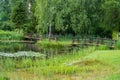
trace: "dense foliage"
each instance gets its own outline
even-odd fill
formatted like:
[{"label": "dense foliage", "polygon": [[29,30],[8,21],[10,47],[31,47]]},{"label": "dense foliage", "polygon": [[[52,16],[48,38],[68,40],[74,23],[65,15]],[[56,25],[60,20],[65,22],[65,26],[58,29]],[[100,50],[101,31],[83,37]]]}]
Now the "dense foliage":
[{"label": "dense foliage", "polygon": [[17,32],[10,31],[6,31],[0,30],[0,40],[4,40],[2,41],[7,40],[19,40],[23,39],[23,35],[21,34],[15,33]]},{"label": "dense foliage", "polygon": [[[18,29],[23,30],[25,34],[31,33],[31,34],[35,33],[46,34],[74,34],[94,35],[98,35],[104,37],[110,37],[114,36],[114,33],[118,33],[120,29],[120,7],[120,0],[76,0],[16,0],[0,0],[0,5],[1,3],[0,10],[0,29],[7,30],[14,30]],[[25,5],[21,6],[20,6],[20,3]],[[21,9],[24,11],[19,11]]]},{"label": "dense foliage", "polygon": [[44,32],[48,33],[48,29],[51,25],[52,27],[52,33],[57,33],[55,32],[62,33],[70,33],[83,34],[98,35],[103,36],[112,37],[112,35],[113,31],[117,29],[117,31],[119,31],[119,27],[120,21],[119,23],[120,14],[119,16],[120,10],[119,8],[120,2],[119,0],[83,0],[47,0],[36,0],[36,15],[38,18],[38,24],[37,28],[39,31],[44,33]]}]

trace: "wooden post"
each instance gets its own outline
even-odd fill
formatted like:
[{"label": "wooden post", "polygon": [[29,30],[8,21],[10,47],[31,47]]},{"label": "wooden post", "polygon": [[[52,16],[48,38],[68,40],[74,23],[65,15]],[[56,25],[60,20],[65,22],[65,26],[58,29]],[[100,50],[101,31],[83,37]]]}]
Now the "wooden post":
[{"label": "wooden post", "polygon": [[52,25],[50,21],[49,31],[48,38],[50,42],[51,40],[51,35]]},{"label": "wooden post", "polygon": [[109,48],[112,50],[114,49],[114,42],[112,41],[111,40]]},{"label": "wooden post", "polygon": [[98,47],[99,46],[99,42],[100,42],[98,38],[96,41],[96,46]]},{"label": "wooden post", "polygon": [[93,44],[92,45],[93,41],[93,38],[90,38],[89,41],[89,45],[92,46]]}]

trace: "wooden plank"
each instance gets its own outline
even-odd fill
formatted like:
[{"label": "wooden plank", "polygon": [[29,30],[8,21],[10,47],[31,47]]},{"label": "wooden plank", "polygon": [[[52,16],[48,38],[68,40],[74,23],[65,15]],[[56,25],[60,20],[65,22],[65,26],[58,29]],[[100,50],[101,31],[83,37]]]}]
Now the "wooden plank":
[{"label": "wooden plank", "polygon": [[25,39],[31,39],[40,40],[42,38],[33,37],[25,36]]}]

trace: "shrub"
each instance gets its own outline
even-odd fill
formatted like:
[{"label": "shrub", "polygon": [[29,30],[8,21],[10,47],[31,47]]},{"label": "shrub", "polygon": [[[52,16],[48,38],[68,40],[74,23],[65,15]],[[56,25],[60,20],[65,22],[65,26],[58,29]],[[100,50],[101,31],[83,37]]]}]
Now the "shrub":
[{"label": "shrub", "polygon": [[118,49],[120,49],[120,41],[117,41],[116,45],[115,43],[115,48]]},{"label": "shrub", "polygon": [[23,36],[22,34],[15,33],[17,32],[10,31],[6,31],[0,30],[0,40],[20,40],[24,37]]},{"label": "shrub", "polygon": [[12,31],[13,29],[13,24],[11,22],[7,21],[4,21],[0,23],[0,27],[1,25],[0,29],[4,30],[8,30]]}]

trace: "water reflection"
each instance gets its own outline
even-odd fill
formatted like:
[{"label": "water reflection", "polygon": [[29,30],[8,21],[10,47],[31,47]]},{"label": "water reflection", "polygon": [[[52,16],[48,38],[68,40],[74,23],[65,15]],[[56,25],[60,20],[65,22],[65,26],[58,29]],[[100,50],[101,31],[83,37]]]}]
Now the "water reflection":
[{"label": "water reflection", "polygon": [[19,51],[30,51],[39,52],[40,50],[40,48],[34,44],[30,43],[22,43],[8,42],[6,43],[0,42],[0,52],[9,53],[15,53]]},{"label": "water reflection", "polygon": [[0,42],[0,56],[6,56],[4,55],[14,56],[19,55],[17,56],[21,55],[19,56],[23,55],[21,56],[26,56],[25,52],[26,54],[27,52],[28,57],[32,51],[33,56],[32,54],[33,57],[34,55],[34,53],[38,53],[46,55],[46,57],[47,59],[52,56],[55,56],[61,54],[71,53],[75,50],[76,50],[80,49],[78,47],[76,48],[74,47],[64,46],[60,48],[51,48],[53,47],[48,48],[41,46],[42,47],[35,45],[37,44],[31,43],[21,43],[9,42],[5,43],[7,42],[2,43],[4,42]]}]

